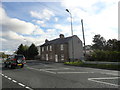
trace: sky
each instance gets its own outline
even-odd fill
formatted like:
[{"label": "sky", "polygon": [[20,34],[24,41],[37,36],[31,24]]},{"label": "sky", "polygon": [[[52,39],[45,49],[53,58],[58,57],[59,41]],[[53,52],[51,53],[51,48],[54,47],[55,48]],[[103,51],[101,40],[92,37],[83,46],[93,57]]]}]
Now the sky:
[{"label": "sky", "polygon": [[35,0],[31,2],[27,0],[25,1],[20,0],[22,1],[9,0],[9,3],[7,0],[3,0],[3,1],[0,5],[0,36],[1,42],[0,51],[4,51],[6,53],[12,54],[13,52],[17,50],[18,47],[21,43],[25,45],[29,45],[33,43],[37,46],[38,46],[44,43],[46,39],[50,40],[54,39],[59,38],[59,34],[64,34],[65,36],[66,37],[71,36],[71,21],[70,14],[64,10],[69,9],[72,15],[73,25],[73,34],[76,35],[83,41],[82,32],[81,19],[83,19],[84,31],[85,35],[86,45],[90,45],[94,44],[92,42],[94,35],[99,34],[105,38],[106,40],[111,39],[118,39],[118,1],[120,0],[62,0],[56,1],[58,0],[52,1],[54,0],[48,0],[44,2],[40,0],[35,1]]}]

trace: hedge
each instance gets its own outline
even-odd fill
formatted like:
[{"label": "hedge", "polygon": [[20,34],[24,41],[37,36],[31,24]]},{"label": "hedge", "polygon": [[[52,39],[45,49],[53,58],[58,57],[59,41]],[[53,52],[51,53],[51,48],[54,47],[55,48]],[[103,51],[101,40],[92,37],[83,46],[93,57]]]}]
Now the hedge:
[{"label": "hedge", "polygon": [[92,53],[91,54],[90,56],[87,56],[87,60],[94,61],[103,61],[116,62],[120,62],[120,52],[116,51],[106,51],[96,50]]}]

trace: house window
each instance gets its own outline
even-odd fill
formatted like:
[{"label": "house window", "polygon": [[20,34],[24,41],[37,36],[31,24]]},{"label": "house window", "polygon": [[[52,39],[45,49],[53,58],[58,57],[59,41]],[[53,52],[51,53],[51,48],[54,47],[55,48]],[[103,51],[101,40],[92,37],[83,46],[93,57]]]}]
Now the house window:
[{"label": "house window", "polygon": [[48,52],[48,46],[46,47],[47,49]]},{"label": "house window", "polygon": [[50,44],[50,51],[52,51],[52,46]]},{"label": "house window", "polygon": [[50,54],[50,59],[52,59],[52,54]]},{"label": "house window", "polygon": [[44,59],[44,55],[42,53],[42,59]]},{"label": "house window", "polygon": [[64,54],[61,54],[61,61],[64,61]]},{"label": "house window", "polygon": [[44,47],[42,47],[42,53],[44,51]]},{"label": "house window", "polygon": [[64,50],[64,47],[62,43],[60,46],[61,50]]}]

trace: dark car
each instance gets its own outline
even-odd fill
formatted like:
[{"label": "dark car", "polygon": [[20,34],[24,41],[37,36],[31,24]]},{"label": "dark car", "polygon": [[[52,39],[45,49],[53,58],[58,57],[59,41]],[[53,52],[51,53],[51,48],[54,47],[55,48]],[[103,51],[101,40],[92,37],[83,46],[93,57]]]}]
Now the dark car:
[{"label": "dark car", "polygon": [[4,63],[5,67],[13,68],[18,67],[19,67],[23,68],[25,63],[26,63],[24,55],[14,55],[10,56],[6,59]]}]

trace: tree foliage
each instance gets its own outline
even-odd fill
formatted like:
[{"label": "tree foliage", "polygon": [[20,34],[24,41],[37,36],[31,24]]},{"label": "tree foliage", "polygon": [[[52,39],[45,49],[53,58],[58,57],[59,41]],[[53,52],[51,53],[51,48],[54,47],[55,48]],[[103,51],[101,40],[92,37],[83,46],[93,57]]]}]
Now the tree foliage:
[{"label": "tree foliage", "polygon": [[93,49],[96,49],[103,50],[106,44],[106,40],[99,34],[97,35],[95,35],[93,39],[93,43],[94,43],[92,46]]},{"label": "tree foliage", "polygon": [[28,59],[34,59],[35,56],[38,55],[38,51],[36,46],[33,44],[32,43],[30,47],[29,47],[26,45],[21,44],[18,48],[19,49],[15,52],[18,54],[22,54],[23,55]]},{"label": "tree foliage", "polygon": [[86,58],[89,60],[96,61],[119,61],[120,63],[120,41],[116,39],[110,39],[106,41],[104,38],[105,37],[103,37],[99,34],[97,35],[95,35],[93,39],[93,45],[91,46],[93,50],[93,51],[89,56],[88,54]]},{"label": "tree foliage", "polygon": [[38,55],[38,51],[37,47],[33,44],[32,43],[28,50],[28,55],[30,59],[34,59],[35,56]]},{"label": "tree foliage", "polygon": [[22,44],[18,47],[17,54],[24,54],[24,50],[25,52],[23,44]]}]

